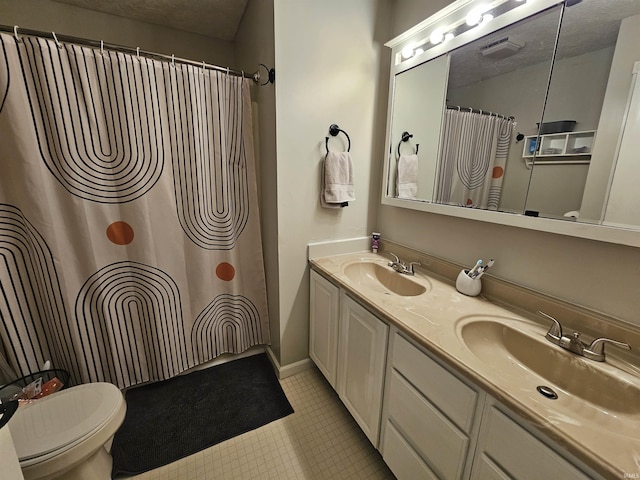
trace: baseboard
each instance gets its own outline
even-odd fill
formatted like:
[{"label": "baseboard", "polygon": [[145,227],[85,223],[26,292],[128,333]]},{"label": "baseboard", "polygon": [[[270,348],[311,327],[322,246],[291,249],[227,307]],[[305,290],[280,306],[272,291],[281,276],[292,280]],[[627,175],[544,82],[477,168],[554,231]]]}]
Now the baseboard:
[{"label": "baseboard", "polygon": [[312,360],[308,358],[302,360],[285,366],[281,366],[270,347],[268,346],[266,349],[268,356],[276,371],[277,375],[279,379],[283,379],[312,368],[313,364]]}]

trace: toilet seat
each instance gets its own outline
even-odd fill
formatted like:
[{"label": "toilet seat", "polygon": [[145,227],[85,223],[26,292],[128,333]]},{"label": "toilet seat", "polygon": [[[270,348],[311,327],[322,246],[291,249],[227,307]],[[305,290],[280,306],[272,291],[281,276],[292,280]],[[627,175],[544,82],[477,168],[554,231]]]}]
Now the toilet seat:
[{"label": "toilet seat", "polygon": [[67,451],[94,435],[111,422],[116,417],[122,417],[125,406],[122,394],[114,385],[107,383],[90,383],[57,392],[20,408],[9,424],[15,447],[21,466],[25,467],[46,461]]}]

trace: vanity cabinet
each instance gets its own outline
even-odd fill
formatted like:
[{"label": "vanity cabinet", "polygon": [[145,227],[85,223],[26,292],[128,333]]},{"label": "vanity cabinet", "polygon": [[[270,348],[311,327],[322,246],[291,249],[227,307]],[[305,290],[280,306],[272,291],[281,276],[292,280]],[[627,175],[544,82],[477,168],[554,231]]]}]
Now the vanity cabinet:
[{"label": "vanity cabinet", "polygon": [[381,453],[388,466],[399,480],[429,479],[438,480],[546,480],[550,478],[604,480],[599,475],[468,379],[410,338],[395,326],[391,327],[352,298],[348,294],[312,270],[310,298],[310,356],[338,393],[339,397],[371,442]]},{"label": "vanity cabinet", "polygon": [[546,480],[552,478],[575,480],[602,479],[550,440],[542,440],[543,436],[493,398],[393,329],[390,340],[381,434],[380,450],[386,463],[399,480],[420,478],[431,479],[511,480]]},{"label": "vanity cabinet", "polygon": [[488,399],[484,409],[478,441],[471,476],[471,480],[532,479],[545,479],[556,478],[566,480],[584,480],[592,478],[598,478],[595,473],[588,475],[582,471],[527,429],[523,421],[519,420],[503,406],[493,399]]},{"label": "vanity cabinet", "polygon": [[383,430],[380,449],[384,459],[399,480],[420,478],[439,479],[458,479],[467,478],[478,429],[484,395],[480,389],[452,373],[440,363],[396,331],[390,338],[383,416]]},{"label": "vanity cabinet", "polygon": [[374,446],[378,446],[384,377],[389,326],[383,322],[315,271],[310,271],[310,322],[309,351],[310,357],[338,394],[341,400]]},{"label": "vanity cabinet", "polygon": [[340,289],[311,269],[310,276],[310,319],[309,352],[310,357],[335,390],[337,388],[338,335]]},{"label": "vanity cabinet", "polygon": [[378,447],[378,442],[388,335],[389,326],[383,322],[344,293],[341,298],[341,310],[339,332],[337,392],[340,398],[373,445]]}]

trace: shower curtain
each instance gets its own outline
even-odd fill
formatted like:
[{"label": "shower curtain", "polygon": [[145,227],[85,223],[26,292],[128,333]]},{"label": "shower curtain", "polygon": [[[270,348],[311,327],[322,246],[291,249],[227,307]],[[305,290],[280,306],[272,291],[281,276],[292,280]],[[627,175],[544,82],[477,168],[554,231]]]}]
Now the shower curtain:
[{"label": "shower curtain", "polygon": [[451,109],[445,110],[436,199],[438,203],[492,210],[498,210],[513,126],[513,120],[491,115]]},{"label": "shower curtain", "polygon": [[226,352],[239,353],[255,345],[270,343],[252,140],[249,86],[245,79],[201,68],[116,52],[53,42],[42,38],[1,34],[0,57],[0,345],[10,366],[21,376],[39,370],[46,359],[71,373],[73,382],[107,381],[122,387],[165,379]]}]

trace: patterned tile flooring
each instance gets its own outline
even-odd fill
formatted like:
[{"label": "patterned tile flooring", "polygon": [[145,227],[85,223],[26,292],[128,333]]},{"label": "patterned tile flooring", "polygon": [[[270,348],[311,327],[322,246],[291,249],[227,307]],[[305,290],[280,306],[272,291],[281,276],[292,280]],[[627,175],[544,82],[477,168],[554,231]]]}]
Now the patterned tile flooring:
[{"label": "patterned tile flooring", "polygon": [[342,480],[372,479],[379,480],[395,478],[320,372],[314,367],[280,382],[296,413],[160,468],[131,478],[139,480],[245,480],[249,479]]}]

